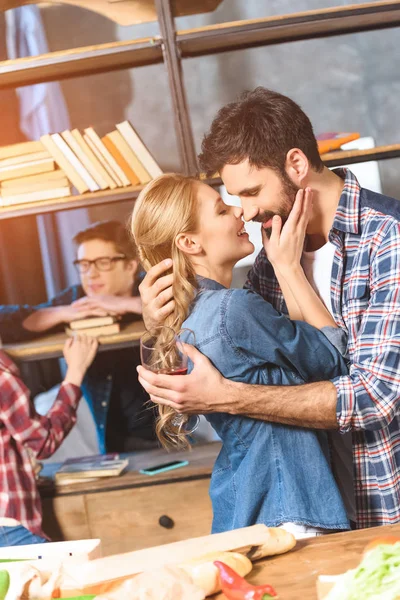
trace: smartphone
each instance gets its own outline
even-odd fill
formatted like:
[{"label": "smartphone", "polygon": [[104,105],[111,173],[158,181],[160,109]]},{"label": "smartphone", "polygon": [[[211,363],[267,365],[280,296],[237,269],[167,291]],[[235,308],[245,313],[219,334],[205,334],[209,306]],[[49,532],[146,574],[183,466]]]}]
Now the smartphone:
[{"label": "smartphone", "polygon": [[153,475],[161,473],[178,468],[186,466],[190,463],[186,460],[180,460],[182,461],[176,460],[178,461],[174,461],[153,466],[148,468],[140,469],[138,473],[149,475]]}]

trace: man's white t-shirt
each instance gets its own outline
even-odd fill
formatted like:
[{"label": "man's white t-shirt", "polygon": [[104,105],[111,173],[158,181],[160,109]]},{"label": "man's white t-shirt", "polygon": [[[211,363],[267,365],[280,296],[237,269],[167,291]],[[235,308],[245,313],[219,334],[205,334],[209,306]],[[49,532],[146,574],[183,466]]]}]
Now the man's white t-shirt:
[{"label": "man's white t-shirt", "polygon": [[[338,484],[349,519],[355,522],[356,518],[353,469],[352,438],[351,433],[341,434],[338,432],[330,432],[332,461]],[[335,250],[335,246],[329,241],[318,250],[311,252],[303,252],[301,263],[308,280],[321,299],[333,317],[333,312],[331,296],[331,275]]]}]

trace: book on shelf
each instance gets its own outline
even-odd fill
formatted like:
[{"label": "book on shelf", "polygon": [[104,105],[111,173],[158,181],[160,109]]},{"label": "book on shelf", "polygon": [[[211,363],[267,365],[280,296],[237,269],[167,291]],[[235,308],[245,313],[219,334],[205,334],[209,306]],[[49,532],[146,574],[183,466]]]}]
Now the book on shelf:
[{"label": "book on shelf", "polygon": [[5,167],[0,167],[0,182],[2,182],[10,179],[21,178],[26,176],[55,170],[55,163],[53,159],[46,158],[41,160],[12,165]]},{"label": "book on shelf", "polygon": [[51,135],[52,139],[62,153],[66,159],[79,175],[85,183],[88,188],[91,192],[99,191],[100,187],[87,170],[74,153],[65,141],[60,134],[56,133]]},{"label": "book on shelf", "polygon": [[63,187],[40,190],[18,194],[14,194],[6,196],[3,192],[0,192],[0,196],[2,201],[5,206],[8,206],[17,204],[26,203],[63,198],[71,196],[71,189],[69,183]]},{"label": "book on shelf", "polygon": [[69,323],[69,328],[73,330],[77,330],[88,329],[94,327],[100,327],[113,324],[117,322],[118,318],[114,316],[109,315],[102,317],[92,317],[81,319],[76,320]]},{"label": "book on shelf", "polygon": [[22,178],[18,178],[5,181],[1,183],[1,189],[19,187],[25,187],[30,188],[31,185],[40,184],[46,184],[50,187],[59,187],[60,181],[65,180],[66,176],[64,172],[60,169],[55,169],[54,171],[27,176]]},{"label": "book on shelf", "polygon": [[85,334],[89,336],[96,337],[107,336],[115,334],[120,332],[120,323],[114,323],[113,324],[105,325],[97,327],[93,327],[83,328],[78,330],[70,328],[68,325],[65,329],[66,334],[70,337],[80,334]]},{"label": "book on shelf", "polygon": [[110,189],[115,189],[117,185],[113,177],[109,173],[109,172],[100,159],[97,153],[93,148],[93,144],[91,145],[87,142],[81,132],[77,129],[73,129],[71,133],[74,138],[91,161],[94,165],[96,169],[106,182]]},{"label": "book on shelf", "polygon": [[360,133],[356,132],[326,132],[316,136],[318,148],[320,155],[339,149],[342,145],[349,142],[360,138]]},{"label": "book on shelf", "polygon": [[117,129],[122,135],[134,153],[141,162],[152,178],[154,178],[162,174],[162,171],[147,148],[128,120],[116,125]]},{"label": "book on shelf", "polygon": [[91,176],[96,182],[100,189],[104,190],[109,187],[107,180],[103,176],[102,171],[97,168],[97,160],[96,163],[92,160],[92,154],[89,148],[84,149],[74,136],[70,130],[66,130],[61,133],[62,137]]},{"label": "book on shelf", "polygon": [[[24,181],[32,178],[28,177],[14,180],[9,180],[0,185],[0,196],[4,198],[6,197],[45,190],[58,190],[61,188],[68,188],[70,191],[70,185],[69,181],[61,170],[57,170],[52,173],[57,173],[57,178],[53,179],[33,181],[27,183]],[[11,183],[13,185],[5,185]]]},{"label": "book on shelf", "polygon": [[57,484],[67,480],[70,482],[77,482],[80,480],[87,480],[91,478],[119,476],[125,470],[129,463],[129,459],[121,458],[117,455],[112,454],[110,455],[99,455],[66,460],[55,473],[55,480]]},{"label": "book on shelf", "polygon": [[27,141],[6,146],[0,147],[0,160],[7,159],[18,156],[32,154],[32,153],[44,151],[45,149],[43,145],[40,141]]},{"label": "book on shelf", "polygon": [[117,129],[107,134],[108,139],[112,142],[126,162],[129,164],[137,176],[141,184],[146,184],[152,179],[149,173],[132,150],[122,135]]},{"label": "book on shelf", "polygon": [[91,138],[84,133],[83,138],[86,143],[97,158],[108,175],[108,176],[113,183],[113,186],[110,186],[111,190],[122,186],[122,184],[108,162],[105,159],[97,146],[93,142]]},{"label": "book on shelf", "polygon": [[84,130],[86,136],[91,140],[94,145],[98,150],[112,171],[113,175],[117,182],[121,187],[130,185],[130,181],[123,171],[117,163],[100,138],[92,127],[89,127]]},{"label": "book on shelf", "polygon": [[58,165],[64,172],[70,181],[80,194],[89,191],[89,188],[80,175],[65,157],[50,135],[44,135],[40,138],[43,144],[52,156]]},{"label": "book on shelf", "polygon": [[110,134],[108,134],[101,138],[104,144],[114,158],[117,163],[124,172],[127,177],[132,185],[138,185],[140,182],[139,178],[131,167],[122,155],[113,141],[110,136]]},{"label": "book on shelf", "polygon": [[0,167],[5,167],[13,165],[16,165],[28,162],[36,161],[44,159],[51,159],[50,155],[44,148],[43,151],[27,154],[20,155],[0,160]]}]

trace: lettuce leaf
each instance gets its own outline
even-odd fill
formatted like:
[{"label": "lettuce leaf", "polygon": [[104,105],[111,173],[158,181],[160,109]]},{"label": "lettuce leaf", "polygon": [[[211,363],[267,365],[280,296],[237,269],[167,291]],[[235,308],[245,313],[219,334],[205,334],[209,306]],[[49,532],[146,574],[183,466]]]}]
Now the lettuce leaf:
[{"label": "lettuce leaf", "polygon": [[400,542],[393,544],[383,544],[376,547],[366,554],[359,566],[343,575],[328,595],[326,600],[396,600],[400,595]]}]

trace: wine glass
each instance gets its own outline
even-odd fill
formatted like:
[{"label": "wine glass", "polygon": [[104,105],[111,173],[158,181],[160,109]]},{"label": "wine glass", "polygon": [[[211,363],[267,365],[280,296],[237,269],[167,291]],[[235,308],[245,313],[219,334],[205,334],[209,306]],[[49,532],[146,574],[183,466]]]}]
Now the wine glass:
[{"label": "wine glass", "polygon": [[[189,329],[182,329],[177,335],[172,328],[165,326],[161,326],[152,328],[142,335],[140,342],[141,364],[153,372],[171,375],[186,375],[188,370],[188,362],[189,358],[183,347],[183,342],[193,344],[195,340],[194,332]],[[176,413],[176,416],[170,421],[175,431],[167,432],[169,436],[185,435],[193,433],[197,428],[199,424],[199,417],[196,415],[187,415],[180,413]]]}]

